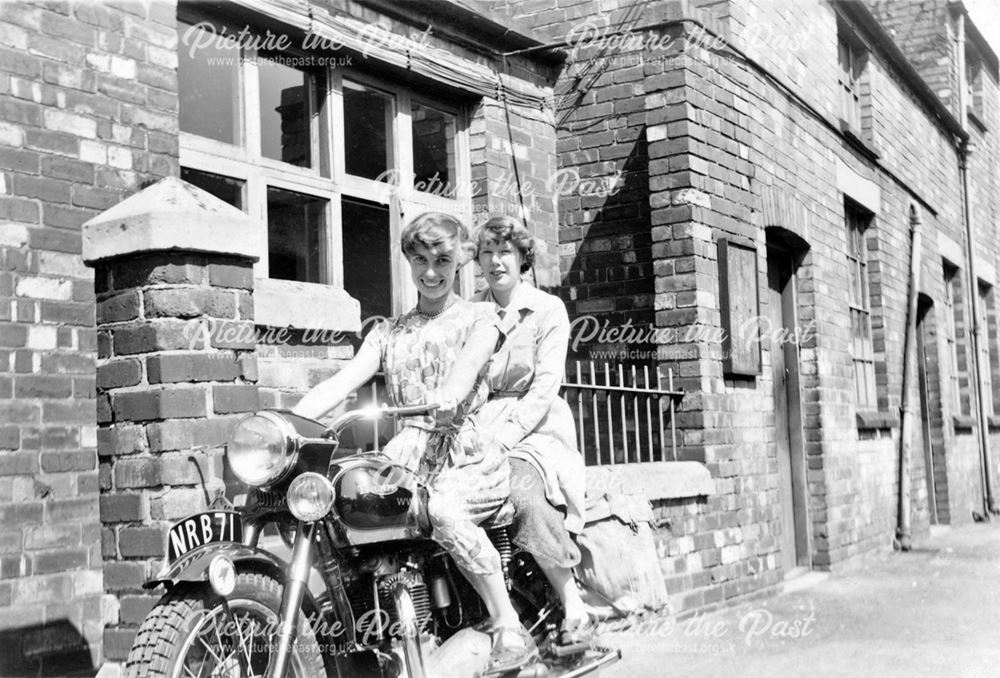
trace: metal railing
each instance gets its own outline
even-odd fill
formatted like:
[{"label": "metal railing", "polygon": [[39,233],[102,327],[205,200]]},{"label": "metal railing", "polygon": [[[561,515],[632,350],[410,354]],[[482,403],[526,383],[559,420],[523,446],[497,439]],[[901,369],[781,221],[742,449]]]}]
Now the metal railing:
[{"label": "metal railing", "polygon": [[576,361],[574,373],[575,380],[564,382],[562,393],[575,414],[579,446],[588,466],[639,462],[675,461],[677,457],[676,407],[684,392],[675,389],[672,369],[667,371],[666,378],[654,367],[651,372],[649,365],[615,365]]},{"label": "metal railing", "polygon": [[[668,370],[665,376],[655,367],[617,364],[575,361],[571,376],[562,384],[561,393],[574,413],[579,447],[588,465],[604,465],[639,462],[677,461],[676,408],[684,393],[674,387],[674,371]],[[356,428],[357,439],[348,442],[367,449],[379,450],[382,443],[396,433],[397,421],[394,419]],[[388,401],[383,374],[379,374],[358,392],[356,407]]]}]

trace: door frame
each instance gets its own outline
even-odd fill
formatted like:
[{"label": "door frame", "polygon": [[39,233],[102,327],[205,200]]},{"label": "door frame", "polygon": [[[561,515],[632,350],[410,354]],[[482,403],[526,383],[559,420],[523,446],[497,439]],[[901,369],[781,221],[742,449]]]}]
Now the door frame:
[{"label": "door frame", "polygon": [[[795,537],[796,567],[812,568],[812,549],[809,510],[809,495],[802,408],[802,380],[798,338],[783,343],[784,361],[787,372],[785,383],[786,420],[788,429],[789,452],[791,469],[793,529]],[[782,267],[788,278],[780,291],[782,326],[798,335],[798,276],[804,254],[800,249],[791,247],[769,233],[767,240],[767,266],[771,266],[773,262]],[[778,397],[775,393],[775,407],[778,407]]]}]

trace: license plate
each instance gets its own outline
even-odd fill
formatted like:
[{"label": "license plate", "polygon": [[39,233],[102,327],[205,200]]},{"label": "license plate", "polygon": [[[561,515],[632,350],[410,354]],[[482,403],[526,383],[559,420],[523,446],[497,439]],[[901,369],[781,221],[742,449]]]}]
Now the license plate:
[{"label": "license plate", "polygon": [[230,511],[214,511],[193,515],[173,525],[168,532],[168,560],[172,562],[193,549],[208,543],[225,542],[241,543],[243,538],[241,514]]}]

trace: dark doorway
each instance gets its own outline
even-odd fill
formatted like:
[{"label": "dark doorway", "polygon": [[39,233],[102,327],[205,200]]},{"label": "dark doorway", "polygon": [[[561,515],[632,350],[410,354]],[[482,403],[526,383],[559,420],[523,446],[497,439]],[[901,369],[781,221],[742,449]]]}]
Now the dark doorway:
[{"label": "dark doorway", "polygon": [[807,502],[806,468],[804,454],[800,384],[796,292],[796,276],[797,264],[792,251],[769,241],[767,254],[768,270],[768,286],[766,294],[767,322],[761,323],[766,330],[763,341],[770,343],[774,395],[775,435],[777,454],[782,534],[779,541],[783,568],[786,575],[800,567],[809,567],[810,561]]}]

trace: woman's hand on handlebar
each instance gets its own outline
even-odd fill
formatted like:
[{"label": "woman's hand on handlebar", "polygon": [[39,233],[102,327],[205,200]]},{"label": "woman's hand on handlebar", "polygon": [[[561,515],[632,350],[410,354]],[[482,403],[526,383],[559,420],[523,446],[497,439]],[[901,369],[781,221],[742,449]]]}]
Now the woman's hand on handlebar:
[{"label": "woman's hand on handlebar", "polygon": [[437,404],[437,408],[434,414],[437,425],[446,425],[452,423],[457,415],[460,404],[460,400],[450,393],[449,389],[441,389],[429,397],[429,401]]}]

